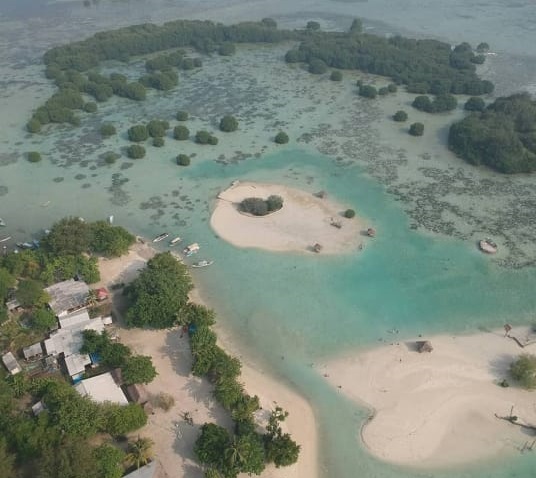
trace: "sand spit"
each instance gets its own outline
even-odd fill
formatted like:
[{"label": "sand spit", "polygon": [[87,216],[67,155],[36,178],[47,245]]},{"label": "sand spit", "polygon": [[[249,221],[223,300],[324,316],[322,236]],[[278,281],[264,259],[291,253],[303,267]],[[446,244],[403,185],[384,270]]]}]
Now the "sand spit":
[{"label": "sand spit", "polygon": [[[151,396],[157,396],[161,393],[171,394],[176,402],[173,408],[166,412],[156,407],[145,428],[135,433],[153,438],[155,443],[154,451],[161,468],[161,478],[168,478],[178,476],[190,478],[203,478],[203,472],[193,453],[193,446],[198,436],[201,425],[207,422],[214,422],[222,426],[232,427],[230,416],[212,397],[212,387],[209,382],[191,375],[191,355],[187,336],[177,329],[151,331],[118,327],[117,333],[121,341],[132,348],[135,353],[151,356],[159,376],[145,387]],[[289,417],[284,423],[285,428],[302,447],[299,461],[291,467],[278,469],[270,465],[261,476],[265,478],[300,478],[305,476],[313,478],[318,477],[317,460],[317,442],[316,425],[311,407],[305,399],[289,387],[264,372],[252,361],[241,356],[243,382],[248,393],[258,395],[263,409],[258,412],[261,423],[276,403],[289,412]],[[101,278],[99,285],[108,286],[119,283],[127,283],[134,279],[155,252],[148,244],[137,243],[124,257],[110,259],[99,259]],[[229,347],[233,354],[239,355],[239,351],[226,337],[224,347]],[[202,301],[195,289],[190,300]],[[193,419],[193,426],[185,418],[185,412]]]},{"label": "sand spit", "polygon": [[433,347],[432,353],[418,353],[415,348],[415,342],[400,342],[334,360],[318,369],[332,384],[349,397],[372,408],[371,417],[363,427],[361,437],[372,454],[384,460],[399,464],[431,468],[466,463],[507,453],[516,453],[535,438],[525,430],[494,416],[509,416],[512,409],[522,422],[536,425],[536,410],[534,406],[534,394],[512,384],[507,388],[500,387],[499,382],[508,376],[509,365],[520,353],[536,353],[536,345],[530,345],[522,349],[512,340],[504,336],[504,332],[498,331],[465,336],[437,336],[429,338]]},{"label": "sand spit", "polygon": [[[272,251],[311,252],[315,244],[320,244],[322,248],[321,253],[334,254],[357,251],[363,244],[365,225],[356,217],[348,219],[341,214],[352,206],[344,206],[328,198],[320,198],[311,193],[280,185],[249,182],[238,182],[219,194],[211,220],[211,226],[221,238],[238,247],[253,247]],[[237,206],[244,198],[255,197],[266,199],[271,195],[280,195],[284,202],[282,209],[261,218],[241,213]]]}]

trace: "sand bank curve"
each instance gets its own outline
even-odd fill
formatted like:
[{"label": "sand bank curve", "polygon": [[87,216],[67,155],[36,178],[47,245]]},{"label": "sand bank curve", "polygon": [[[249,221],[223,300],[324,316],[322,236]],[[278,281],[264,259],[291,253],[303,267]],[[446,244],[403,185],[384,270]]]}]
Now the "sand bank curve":
[{"label": "sand bank curve", "polygon": [[521,353],[536,353],[536,344],[523,349],[499,331],[466,336],[437,336],[430,339],[434,349],[431,353],[418,353],[411,342],[400,342],[336,359],[319,368],[328,381],[349,397],[372,408],[371,418],[362,428],[361,437],[371,453],[381,459],[398,464],[431,468],[458,464],[515,453],[534,439],[524,430],[494,416],[509,416],[512,405],[519,421],[536,425],[536,410],[534,406],[534,394],[513,385],[507,388],[499,387],[498,382],[508,375],[509,364]]},{"label": "sand bank curve", "polygon": [[[362,221],[356,217],[348,219],[341,215],[349,206],[344,206],[330,199],[317,197],[311,193],[297,189],[274,184],[265,184],[250,182],[238,182],[219,194],[210,222],[213,229],[221,238],[238,247],[251,247],[274,251],[308,252],[312,250],[312,246],[317,243],[322,246],[321,254],[335,254],[356,251],[362,246],[364,225]],[[284,204],[282,209],[266,216],[258,217],[242,214],[238,209],[238,204],[244,199],[250,197],[260,197],[264,199],[271,195],[278,195],[283,198]],[[341,227],[334,227],[333,223],[339,223]]]}]

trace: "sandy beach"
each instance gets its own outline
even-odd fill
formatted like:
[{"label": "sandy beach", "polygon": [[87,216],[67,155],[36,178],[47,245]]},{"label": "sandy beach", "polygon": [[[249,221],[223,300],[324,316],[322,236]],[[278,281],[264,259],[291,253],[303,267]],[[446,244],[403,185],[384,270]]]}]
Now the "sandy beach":
[{"label": "sandy beach", "polygon": [[[315,243],[322,245],[322,254],[334,254],[357,251],[363,245],[365,225],[358,217],[347,219],[342,214],[347,208],[356,209],[351,205],[341,205],[328,197],[320,198],[309,192],[274,184],[265,184],[250,182],[238,182],[219,194],[210,222],[212,228],[222,239],[238,247],[251,247],[274,251],[311,252]],[[280,195],[283,199],[283,208],[266,216],[257,217],[241,213],[238,209],[238,205],[244,198],[255,197],[266,199],[271,195]],[[336,227],[331,223],[338,223],[340,228]]]},{"label": "sandy beach", "polygon": [[[213,422],[226,427],[232,427],[230,416],[212,397],[212,386],[208,381],[191,375],[191,356],[188,338],[177,329],[151,331],[118,327],[117,332],[121,342],[132,348],[136,354],[150,355],[159,375],[146,388],[152,397],[166,392],[174,397],[175,404],[168,412],[157,408],[148,420],[148,425],[135,433],[150,437],[155,441],[154,451],[161,468],[161,477],[172,478],[178,476],[189,478],[203,478],[203,471],[193,453],[193,446],[198,436],[200,427],[206,422]],[[258,413],[259,423],[263,423],[276,402],[289,412],[289,417],[284,423],[284,427],[302,447],[299,461],[291,467],[278,469],[269,465],[261,476],[265,478],[300,478],[305,476],[313,478],[318,476],[317,463],[317,441],[316,426],[312,409],[306,400],[284,384],[264,372],[252,361],[240,356],[242,363],[242,380],[248,393],[259,396],[262,408]],[[135,278],[146,262],[155,252],[148,244],[136,243],[125,257],[110,259],[100,259],[101,285],[108,286],[121,282],[127,283]],[[239,352],[227,337],[222,345],[232,353],[238,356]],[[191,300],[201,302],[198,290],[193,290]],[[184,417],[186,412],[193,418],[193,425],[188,424]]]},{"label": "sandy beach", "polygon": [[[318,368],[327,380],[350,398],[371,408],[370,420],[361,429],[362,440],[371,453],[381,459],[398,464],[430,468],[459,464],[519,452],[526,444],[530,445],[534,439],[533,433],[494,416],[509,416],[512,408],[520,423],[536,424],[536,410],[534,406],[534,393],[520,388],[509,378],[508,371],[511,362],[522,353],[536,353],[536,343],[521,349],[513,340],[504,336],[504,330],[465,336],[439,336],[420,338],[415,340],[430,340],[434,350],[430,353],[418,353],[415,348],[415,341],[403,342],[395,342],[362,353],[350,354],[334,360]],[[511,387],[505,388],[498,385],[506,377]],[[518,337],[527,333],[526,329],[513,331]]]}]

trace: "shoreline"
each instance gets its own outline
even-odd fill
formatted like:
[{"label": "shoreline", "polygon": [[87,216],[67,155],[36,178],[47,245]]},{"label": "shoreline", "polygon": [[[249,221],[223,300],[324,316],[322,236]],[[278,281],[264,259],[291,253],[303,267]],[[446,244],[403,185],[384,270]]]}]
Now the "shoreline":
[{"label": "shoreline", "polygon": [[[331,199],[305,191],[281,185],[246,181],[232,183],[230,187],[218,194],[209,224],[218,236],[236,247],[257,248],[275,252],[313,252],[315,244],[321,245],[321,254],[339,254],[357,251],[363,248],[365,226],[363,220],[356,216],[350,219],[343,216],[343,212],[348,208]],[[279,196],[283,199],[283,208],[263,216],[255,216],[239,211],[237,206],[244,199],[250,197],[268,198],[271,194]]]},{"label": "shoreline", "polygon": [[[419,353],[415,348],[416,340],[402,341],[356,353],[348,353],[317,368],[329,383],[355,402],[371,411],[369,418],[359,427],[362,444],[373,456],[387,462],[414,468],[435,469],[468,464],[495,457],[512,455],[533,439],[520,428],[496,417],[512,414],[519,416],[518,423],[536,424],[536,411],[533,405],[533,393],[519,387],[509,378],[508,369],[511,362],[523,353],[536,353],[536,344],[520,347],[500,330],[469,335],[439,335],[428,338],[434,351]],[[505,377],[510,387],[502,387],[498,384]],[[524,334],[527,328],[516,328],[515,334]]]},{"label": "shoreline", "polygon": [[[139,354],[150,355],[159,374],[146,388],[152,396],[163,392],[171,394],[175,400],[175,405],[167,412],[156,409],[154,414],[148,416],[148,424],[137,433],[144,433],[155,441],[155,457],[166,476],[174,476],[178,473],[189,478],[203,478],[203,472],[193,453],[193,445],[198,435],[200,426],[206,422],[213,422],[229,428],[232,424],[229,412],[225,411],[212,397],[212,386],[207,380],[190,375],[192,361],[188,339],[182,336],[178,328],[163,330],[126,329],[119,326],[120,340]],[[297,391],[268,373],[251,358],[241,352],[238,345],[232,342],[231,337],[219,323],[215,326],[218,333],[218,343],[227,351],[240,359],[242,366],[240,380],[249,394],[258,396],[262,408],[258,413],[261,423],[276,403],[289,412],[289,416],[282,426],[301,447],[299,461],[290,467],[277,468],[269,464],[261,475],[265,478],[285,478],[318,477],[318,459],[316,422],[310,404]],[[113,259],[99,258],[99,268],[101,272],[101,280],[98,285],[110,286],[115,283],[132,281],[148,259],[158,252],[147,243],[136,242],[127,255]],[[200,291],[196,286],[190,294],[190,301],[207,305]],[[195,421],[193,426],[188,425],[181,417],[187,411]]]}]

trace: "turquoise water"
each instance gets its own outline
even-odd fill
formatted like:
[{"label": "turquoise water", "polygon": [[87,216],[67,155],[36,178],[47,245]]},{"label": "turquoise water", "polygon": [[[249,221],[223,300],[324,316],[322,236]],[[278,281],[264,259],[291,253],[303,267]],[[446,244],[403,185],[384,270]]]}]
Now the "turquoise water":
[{"label": "turquoise water", "polygon": [[[378,462],[359,446],[359,428],[368,413],[329,388],[311,366],[348,350],[357,350],[392,341],[391,329],[400,329],[399,340],[421,333],[468,332],[533,321],[536,304],[534,267],[512,268],[505,265],[534,263],[536,234],[533,222],[536,193],[533,177],[501,177],[467,166],[449,154],[444,146],[445,132],[454,115],[426,118],[427,134],[417,142],[387,118],[395,110],[408,107],[411,97],[402,93],[373,104],[355,96],[355,73],[346,73],[340,85],[287,66],[281,61],[286,47],[241,48],[233,58],[208,57],[201,72],[182,73],[178,90],[163,94],[152,92],[142,105],[117,98],[99,107],[99,113],[83,117],[82,129],[56,128],[44,135],[30,136],[22,128],[32,109],[50,94],[50,85],[43,77],[39,57],[50,46],[106,28],[147,21],[159,22],[177,17],[212,18],[228,22],[272,15],[282,26],[301,26],[308,20],[318,20],[324,28],[346,28],[354,16],[364,16],[366,29],[382,32],[437,36],[453,41],[488,41],[499,54],[489,60],[484,73],[498,83],[500,92],[535,88],[534,9],[531,2],[471,2],[409,1],[397,6],[385,1],[256,2],[253,10],[248,2],[139,0],[95,2],[87,9],[78,2],[51,2],[27,0],[0,5],[0,69],[3,81],[0,96],[0,213],[9,226],[0,231],[24,241],[66,214],[95,219],[114,214],[116,222],[147,238],[165,231],[201,245],[200,258],[215,259],[213,267],[192,272],[198,285],[240,347],[308,397],[319,419],[323,474],[327,477],[528,478],[534,476],[535,455],[528,454],[460,469],[426,472],[403,469]],[[209,226],[210,210],[217,193],[236,178],[278,183],[313,191],[322,190],[353,209],[379,232],[360,253],[332,257],[302,254],[276,254],[250,249],[237,249],[217,238]],[[178,109],[190,110],[189,130],[214,129],[219,117],[232,111],[240,120],[240,131],[231,135],[221,135],[217,149],[167,139],[164,149],[147,147],[147,159],[132,162],[123,157],[113,166],[104,166],[100,157],[106,151],[119,151],[127,145],[126,128],[152,117],[171,120]],[[476,238],[491,234],[501,245],[498,262],[477,252]],[[113,120],[121,134],[103,142],[96,132],[102,119]],[[282,127],[290,132],[290,146],[276,149],[270,138]],[[135,61],[129,65],[106,65],[111,70],[139,75],[143,64]],[[178,168],[172,160],[179,153],[195,154],[190,168]],[[36,165],[24,161],[23,152],[40,149],[45,160]]]}]

